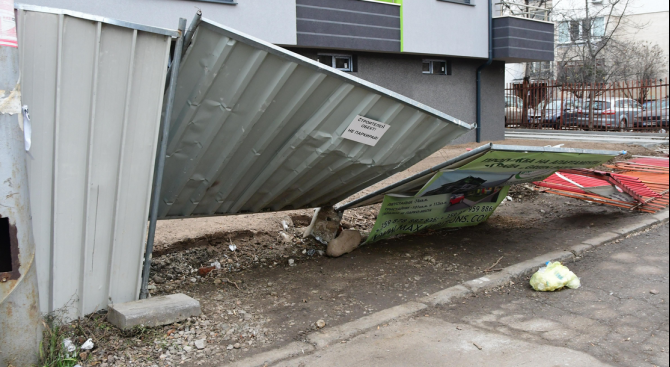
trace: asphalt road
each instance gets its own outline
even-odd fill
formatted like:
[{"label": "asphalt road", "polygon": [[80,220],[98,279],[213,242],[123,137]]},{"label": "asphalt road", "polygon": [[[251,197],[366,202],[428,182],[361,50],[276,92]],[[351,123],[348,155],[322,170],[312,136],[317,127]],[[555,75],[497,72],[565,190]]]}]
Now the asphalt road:
[{"label": "asphalt road", "polygon": [[540,293],[532,290],[525,279],[492,292],[441,308],[429,309],[424,314],[386,325],[341,344],[295,359],[277,364],[284,367],[333,366],[558,366],[668,366],[669,336],[668,282],[669,242],[668,223],[617,243],[601,247],[574,263],[566,264],[582,279],[582,288],[551,293]]}]

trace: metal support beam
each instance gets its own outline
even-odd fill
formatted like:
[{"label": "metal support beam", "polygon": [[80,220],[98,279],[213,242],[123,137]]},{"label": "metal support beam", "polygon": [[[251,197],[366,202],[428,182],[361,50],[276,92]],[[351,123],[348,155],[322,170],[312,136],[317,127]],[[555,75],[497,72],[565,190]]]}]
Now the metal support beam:
[{"label": "metal support beam", "polygon": [[184,40],[183,36],[186,26],[186,19],[180,18],[178,31],[180,36],[177,39],[170,71],[169,85],[166,98],[161,129],[161,135],[160,146],[155,171],[150,212],[150,222],[146,247],[140,294],[140,299],[144,299],[148,297],[148,290],[147,290],[150,272],[150,268],[154,242],[161,188],[166,156],[172,110],[176,88],[177,78],[183,50]]}]

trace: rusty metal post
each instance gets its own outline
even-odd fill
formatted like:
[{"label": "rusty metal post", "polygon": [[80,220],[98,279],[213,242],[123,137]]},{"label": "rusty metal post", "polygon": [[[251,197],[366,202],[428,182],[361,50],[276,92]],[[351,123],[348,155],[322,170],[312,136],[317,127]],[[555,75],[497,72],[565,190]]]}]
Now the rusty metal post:
[{"label": "rusty metal post", "polygon": [[24,122],[20,117],[21,113],[19,59],[18,48],[9,46],[0,46],[0,366],[32,366],[38,362],[41,334],[41,322],[39,309],[35,257],[35,247],[32,230],[29,200],[24,133]]}]

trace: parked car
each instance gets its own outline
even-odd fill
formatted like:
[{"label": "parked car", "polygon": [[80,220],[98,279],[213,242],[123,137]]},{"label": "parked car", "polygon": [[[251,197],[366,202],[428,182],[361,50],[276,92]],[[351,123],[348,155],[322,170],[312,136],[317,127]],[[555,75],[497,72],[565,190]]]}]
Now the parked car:
[{"label": "parked car", "polygon": [[523,111],[523,101],[520,97],[512,95],[505,95],[505,126],[518,126],[521,124]]},{"label": "parked car", "polygon": [[667,128],[669,119],[669,104],[668,98],[663,99],[665,100],[646,102],[642,112],[638,114],[635,120],[634,127],[638,128],[641,127],[660,127]]},{"label": "parked car", "polygon": [[532,124],[544,127],[549,127],[557,129],[567,126],[575,126],[577,119],[577,112],[582,105],[581,100],[569,100],[563,101],[559,99],[542,101],[536,108],[529,111]]},{"label": "parked car", "polygon": [[[642,112],[641,105],[635,100],[628,98],[614,98],[605,100],[593,100],[593,128],[607,130],[622,130],[633,126],[636,116]],[[581,109],[577,111],[576,125],[582,128],[589,128],[590,112],[591,101],[586,101]]]}]

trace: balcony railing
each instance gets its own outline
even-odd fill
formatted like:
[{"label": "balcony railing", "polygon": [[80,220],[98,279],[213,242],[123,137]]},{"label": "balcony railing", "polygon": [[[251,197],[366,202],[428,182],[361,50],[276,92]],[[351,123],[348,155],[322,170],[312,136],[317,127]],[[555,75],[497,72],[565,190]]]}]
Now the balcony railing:
[{"label": "balcony railing", "polygon": [[496,17],[508,17],[508,16],[548,22],[551,21],[551,9],[546,7],[540,7],[507,1],[503,1],[495,4],[495,13]]}]

